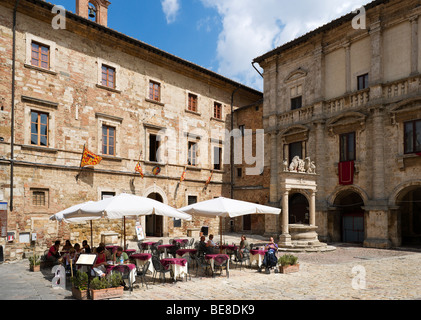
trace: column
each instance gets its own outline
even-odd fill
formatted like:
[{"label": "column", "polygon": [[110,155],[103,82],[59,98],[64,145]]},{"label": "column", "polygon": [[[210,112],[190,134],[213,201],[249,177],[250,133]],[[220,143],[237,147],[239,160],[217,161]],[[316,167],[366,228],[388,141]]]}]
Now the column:
[{"label": "column", "polygon": [[316,212],[316,193],[315,191],[311,191],[310,206],[310,222],[309,220],[310,226],[316,226],[316,216],[315,218]]},{"label": "column", "polygon": [[373,177],[372,181],[373,193],[373,200],[380,200],[385,199],[385,195],[384,158],[384,132],[383,115],[383,111],[381,107],[373,109],[372,147],[372,171]]},{"label": "column", "polygon": [[418,52],[419,48],[418,31],[418,16],[414,16],[410,18],[411,26],[411,75],[417,75],[418,73]]},{"label": "column", "polygon": [[283,194],[282,201],[282,213],[281,211],[282,217],[282,233],[279,238],[279,245],[282,246],[290,246],[292,245],[291,241],[291,237],[289,233],[289,210],[288,206],[289,198],[289,190],[285,190]]},{"label": "column", "polygon": [[349,93],[351,92],[351,57],[350,46],[350,42],[348,42],[344,45],[345,51],[345,67],[346,73],[345,71],[346,83],[346,92]]},{"label": "column", "polygon": [[373,23],[370,27],[370,31],[369,31],[371,42],[371,67],[369,75],[370,81],[370,100],[381,99],[383,92],[381,84],[383,80],[383,44],[381,24],[380,20]]},{"label": "column", "polygon": [[278,133],[275,131],[270,134],[271,155],[270,164],[270,202],[275,204],[279,201],[278,196],[278,165],[279,167],[278,160],[278,138],[277,140]]}]

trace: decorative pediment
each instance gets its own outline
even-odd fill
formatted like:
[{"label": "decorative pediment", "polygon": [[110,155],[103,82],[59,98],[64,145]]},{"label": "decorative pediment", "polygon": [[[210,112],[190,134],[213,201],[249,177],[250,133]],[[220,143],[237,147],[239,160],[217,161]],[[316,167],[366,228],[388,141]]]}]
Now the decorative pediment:
[{"label": "decorative pediment", "polygon": [[302,78],[306,77],[308,72],[302,68],[300,66],[299,68],[293,71],[288,75],[284,81],[286,83],[301,79]]},{"label": "decorative pediment", "polygon": [[310,129],[305,126],[301,125],[296,125],[289,127],[284,130],[280,133],[280,137],[281,137],[284,144],[288,144],[290,143],[308,140],[309,130]]},{"label": "decorative pediment", "polygon": [[365,129],[365,125],[367,116],[365,114],[357,112],[348,112],[333,118],[327,122],[327,127],[331,135],[340,134],[348,132],[360,130],[362,131]]},{"label": "decorative pediment", "polygon": [[409,120],[421,118],[421,97],[415,97],[415,98],[401,102],[397,103],[390,109],[389,114],[391,118],[391,122],[393,125],[399,122],[407,121]]}]

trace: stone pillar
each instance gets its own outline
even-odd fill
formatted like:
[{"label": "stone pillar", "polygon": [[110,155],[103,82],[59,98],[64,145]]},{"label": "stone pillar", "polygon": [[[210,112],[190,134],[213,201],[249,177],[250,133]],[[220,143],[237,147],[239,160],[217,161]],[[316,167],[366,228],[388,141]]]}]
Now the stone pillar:
[{"label": "stone pillar", "polygon": [[418,28],[418,15],[417,15],[410,18],[411,26],[411,76],[419,74],[418,69],[418,53],[419,49]]},{"label": "stone pillar", "polygon": [[351,92],[351,56],[350,47],[350,43],[349,41],[344,45],[345,51],[345,67],[346,87],[346,92],[349,93]]},{"label": "stone pillar", "polygon": [[367,212],[365,216],[366,222],[366,238],[363,244],[364,247],[379,248],[391,248],[391,243],[388,234],[388,226],[389,222],[388,215],[388,211],[384,210],[371,209]]},{"label": "stone pillar", "polygon": [[311,192],[310,205],[310,218],[309,220],[310,226],[316,226],[316,192],[314,191]]},{"label": "stone pillar", "polygon": [[272,203],[276,203],[279,201],[278,194],[278,164],[279,166],[278,159],[278,141],[277,136],[278,136],[277,132],[272,132],[270,135],[271,150],[270,169],[270,202]]},{"label": "stone pillar", "polygon": [[284,246],[290,246],[292,245],[291,241],[291,237],[289,233],[289,207],[288,209],[289,203],[289,190],[285,190],[283,194],[282,201],[282,213],[281,211],[282,217],[282,233],[280,236],[279,241],[279,245]]},{"label": "stone pillar", "polygon": [[383,92],[382,88],[383,74],[383,44],[381,23],[380,20],[373,23],[370,27],[371,51],[371,67],[369,75],[370,87],[370,100],[381,99]]},{"label": "stone pillar", "polygon": [[372,181],[373,191],[373,199],[378,200],[385,200],[385,187],[384,156],[384,134],[383,115],[383,111],[381,107],[373,108],[372,112],[373,116],[372,147],[373,145],[372,164],[373,171],[372,173],[373,177]]}]

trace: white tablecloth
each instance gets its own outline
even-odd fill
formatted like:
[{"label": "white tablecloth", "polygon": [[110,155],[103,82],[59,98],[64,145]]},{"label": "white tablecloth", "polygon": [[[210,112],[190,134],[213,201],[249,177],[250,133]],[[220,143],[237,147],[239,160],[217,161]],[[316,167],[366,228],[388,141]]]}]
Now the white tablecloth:
[{"label": "white tablecloth", "polygon": [[143,270],[143,266],[149,261],[150,263],[148,269],[148,271],[152,273],[153,274],[155,270],[153,266],[152,259],[151,257],[149,260],[145,260],[135,259],[136,265],[138,270],[141,271]]},{"label": "white tablecloth", "polygon": [[253,255],[253,254],[250,253],[250,266],[255,262],[256,262],[258,267],[260,267],[262,265],[264,257],[264,255],[258,254]]}]

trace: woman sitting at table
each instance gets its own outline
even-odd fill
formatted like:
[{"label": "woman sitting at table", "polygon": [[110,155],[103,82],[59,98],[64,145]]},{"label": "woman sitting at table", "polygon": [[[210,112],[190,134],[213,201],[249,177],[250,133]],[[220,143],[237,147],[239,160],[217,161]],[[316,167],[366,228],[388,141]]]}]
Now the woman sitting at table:
[{"label": "woman sitting at table", "polygon": [[63,256],[63,261],[66,271],[69,271],[70,269],[70,265],[72,265],[74,270],[75,266],[75,264],[77,260],[78,256],[75,249],[73,248],[71,248],[68,253]]},{"label": "woman sitting at table", "polygon": [[82,245],[82,251],[83,249],[84,253],[89,254],[91,253],[91,249],[89,245],[88,244],[87,240],[83,240]]},{"label": "woman sitting at table", "polygon": [[67,252],[69,252],[70,249],[74,247],[71,244],[70,240],[66,240],[65,243],[65,244],[62,249],[62,251]]},{"label": "woman sitting at table", "polygon": [[47,255],[46,259],[55,263],[56,262],[57,262],[60,257],[59,249],[60,247],[60,241],[58,240],[56,241],[55,241],[54,245],[50,247],[50,248]]},{"label": "woman sitting at table", "polygon": [[105,252],[105,248],[101,246],[96,249],[96,253],[97,257],[96,261],[93,267],[94,270],[98,276],[102,277],[106,275],[106,269],[107,261]]},{"label": "woman sitting at table", "polygon": [[209,236],[209,239],[206,245],[208,253],[214,253],[216,250],[216,244],[213,240],[213,236],[214,237],[211,233]]},{"label": "woman sitting at table", "polygon": [[238,250],[240,258],[243,258],[244,254],[244,253],[248,253],[250,249],[250,246],[247,240],[245,235],[242,235],[241,237],[241,241],[239,246],[239,250]]},{"label": "woman sitting at table", "polygon": [[124,252],[122,247],[118,247],[116,251],[113,255],[113,259],[114,263],[120,263],[121,259],[122,257],[123,259],[123,263],[126,263],[129,259],[128,254]]},{"label": "woman sitting at table", "polygon": [[83,251],[79,243],[76,243],[74,246],[74,248],[76,252],[78,255],[82,253],[83,253]]}]

